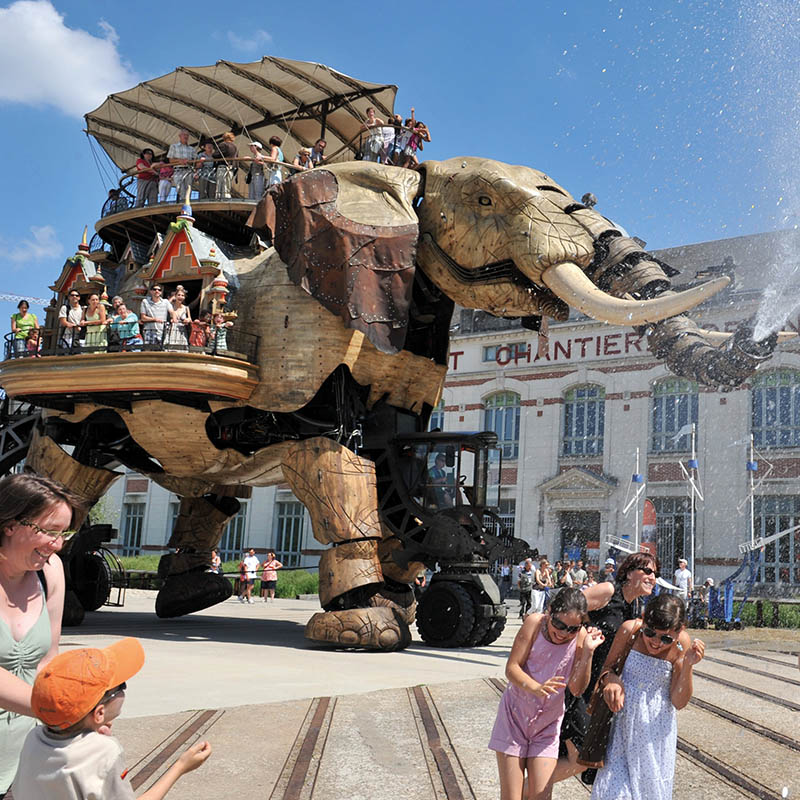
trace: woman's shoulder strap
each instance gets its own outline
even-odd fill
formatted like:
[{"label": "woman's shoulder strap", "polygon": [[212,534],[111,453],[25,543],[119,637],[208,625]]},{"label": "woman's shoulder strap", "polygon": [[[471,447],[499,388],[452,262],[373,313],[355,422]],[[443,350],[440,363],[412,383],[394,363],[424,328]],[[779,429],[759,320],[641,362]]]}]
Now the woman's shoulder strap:
[{"label": "woman's shoulder strap", "polygon": [[45,600],[47,600],[48,592],[47,587],[47,583],[45,575],[44,570],[40,569],[41,570],[37,570],[37,575],[41,584],[44,595]]}]

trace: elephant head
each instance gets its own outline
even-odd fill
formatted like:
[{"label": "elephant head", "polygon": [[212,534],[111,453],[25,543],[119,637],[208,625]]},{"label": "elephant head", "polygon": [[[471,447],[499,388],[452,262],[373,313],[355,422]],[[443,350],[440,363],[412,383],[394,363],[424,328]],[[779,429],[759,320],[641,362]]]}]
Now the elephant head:
[{"label": "elephant head", "polygon": [[446,296],[459,305],[506,317],[546,316],[565,321],[571,307],[593,318],[616,324],[648,327],[651,349],[676,373],[711,385],[734,385],[743,381],[774,348],[774,338],[755,345],[746,328],[722,346],[681,314],[728,286],[728,277],[720,277],[678,293],[669,290],[673,269],[644,253],[638,243],[597,212],[575,201],[568,192],[537,170],[476,158],[462,158],[422,163],[419,172],[361,162],[334,165],[304,173],[271,189],[251,219],[252,226],[267,225],[293,280],[386,352],[397,352],[405,340],[416,267]]}]

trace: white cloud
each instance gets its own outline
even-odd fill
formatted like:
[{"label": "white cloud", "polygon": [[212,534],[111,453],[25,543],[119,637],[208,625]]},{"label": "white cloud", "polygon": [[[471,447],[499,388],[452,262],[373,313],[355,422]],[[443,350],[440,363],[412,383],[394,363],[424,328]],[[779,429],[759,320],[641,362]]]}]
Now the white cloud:
[{"label": "white cloud", "polygon": [[266,31],[259,29],[254,31],[248,36],[241,36],[231,31],[227,31],[227,38],[230,44],[236,49],[245,52],[253,52],[259,49],[262,45],[266,45],[272,43],[272,36]]},{"label": "white cloud", "polygon": [[100,36],[95,36],[83,30],[67,27],[62,16],[48,0],[19,0],[0,10],[0,75],[7,76],[0,84],[0,101],[20,103],[36,106],[54,106],[70,116],[81,116],[99,105],[109,93],[134,86],[139,80],[117,51],[118,36],[114,28],[104,20],[99,20]]},{"label": "white cloud", "polygon": [[63,246],[58,240],[54,227],[50,225],[30,227],[31,237],[7,245],[6,258],[17,267],[47,260],[57,259],[63,251]]}]

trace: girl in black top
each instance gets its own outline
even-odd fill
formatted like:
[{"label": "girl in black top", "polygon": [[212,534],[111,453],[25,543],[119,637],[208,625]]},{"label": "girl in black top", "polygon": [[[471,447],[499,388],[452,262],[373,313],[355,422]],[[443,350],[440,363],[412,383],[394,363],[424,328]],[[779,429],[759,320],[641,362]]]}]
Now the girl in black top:
[{"label": "girl in black top", "polygon": [[584,769],[575,761],[588,725],[586,707],[610,649],[615,635],[624,621],[640,617],[644,611],[645,600],[654,590],[659,571],[658,559],[649,553],[640,552],[628,555],[619,567],[615,581],[603,582],[587,588],[584,593],[589,609],[590,624],[600,629],[606,638],[594,654],[589,684],[582,697],[574,697],[567,693],[565,717],[562,724],[560,756],[554,779],[558,781],[579,773]]}]

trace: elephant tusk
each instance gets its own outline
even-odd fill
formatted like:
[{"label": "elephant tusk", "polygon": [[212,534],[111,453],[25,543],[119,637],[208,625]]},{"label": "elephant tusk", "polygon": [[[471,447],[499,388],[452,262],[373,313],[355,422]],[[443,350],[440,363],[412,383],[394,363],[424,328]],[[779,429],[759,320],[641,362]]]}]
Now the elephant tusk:
[{"label": "elephant tusk", "polygon": [[579,266],[570,262],[564,262],[550,267],[542,275],[542,282],[560,299],[590,317],[614,324],[635,326],[652,323],[681,314],[698,305],[726,287],[731,282],[728,277],[723,276],[679,293],[672,293],[648,300],[620,299],[597,288]]},{"label": "elephant tusk", "polygon": [[[724,332],[705,329],[699,329],[699,333],[704,337],[711,346],[718,347],[722,345],[726,342],[733,336],[733,332]],[[779,331],[777,335],[779,344],[790,340],[798,336],[797,332],[789,331]]]}]

